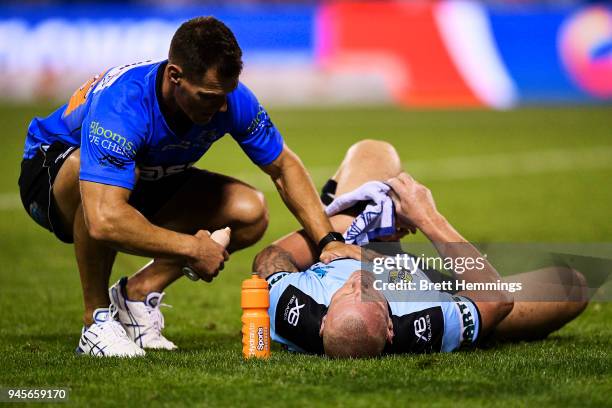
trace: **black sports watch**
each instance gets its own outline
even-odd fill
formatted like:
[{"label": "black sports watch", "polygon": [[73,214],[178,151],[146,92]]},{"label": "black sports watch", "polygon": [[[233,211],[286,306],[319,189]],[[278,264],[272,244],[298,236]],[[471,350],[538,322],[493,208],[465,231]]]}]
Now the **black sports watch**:
[{"label": "black sports watch", "polygon": [[330,232],[321,239],[318,244],[318,248],[320,252],[322,252],[326,245],[330,243],[331,242],[336,241],[344,243],[345,242],[344,238],[342,234],[337,232]]}]

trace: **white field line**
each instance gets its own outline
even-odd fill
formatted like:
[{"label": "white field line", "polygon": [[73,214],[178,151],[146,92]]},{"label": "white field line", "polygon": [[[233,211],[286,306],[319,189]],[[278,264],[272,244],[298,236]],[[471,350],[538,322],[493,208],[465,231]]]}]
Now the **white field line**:
[{"label": "white field line", "polygon": [[[534,174],[592,170],[612,168],[612,146],[585,148],[536,151],[517,153],[503,153],[483,155],[465,156],[427,160],[419,160],[403,163],[404,170],[413,175],[416,179],[425,183],[435,181],[449,181],[530,175]],[[264,191],[273,191],[274,187],[268,177],[260,172],[250,172],[233,175],[237,178],[251,184]],[[0,193],[0,211],[7,211],[22,207],[19,196],[16,192]],[[312,178],[319,184],[334,174],[337,166],[318,166],[309,168]]]},{"label": "white field line", "polygon": [[[503,153],[424,160],[418,160],[402,163],[403,169],[423,183],[445,181],[494,178],[549,173],[612,168],[612,146],[602,146],[602,147],[550,150],[513,153]],[[274,188],[268,177],[262,173],[244,173],[234,176],[251,184],[264,191],[272,191]],[[336,173],[337,166],[320,166],[308,168],[315,183],[320,184]]]},{"label": "white field line", "polygon": [[16,209],[22,206],[19,195],[18,193],[0,193],[0,211],[4,211]]}]

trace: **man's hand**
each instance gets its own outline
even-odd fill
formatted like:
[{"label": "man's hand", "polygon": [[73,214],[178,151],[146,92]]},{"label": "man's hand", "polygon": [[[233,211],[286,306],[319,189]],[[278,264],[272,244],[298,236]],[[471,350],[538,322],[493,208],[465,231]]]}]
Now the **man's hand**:
[{"label": "man's hand", "polygon": [[194,235],[197,240],[197,244],[191,257],[187,264],[190,268],[200,276],[205,282],[210,282],[218,275],[219,271],[223,269],[223,263],[229,259],[229,255],[223,246],[214,241],[210,236],[210,232],[204,230],[200,230]]},{"label": "man's hand", "polygon": [[410,229],[410,225],[422,230],[434,222],[441,218],[441,216],[437,209],[431,192],[428,188],[414,180],[411,176],[405,173],[399,175],[385,182],[393,189],[390,193],[396,209],[396,214],[400,222]]},{"label": "man's hand", "polygon": [[320,256],[320,260],[326,264],[327,264],[333,260],[340,258],[351,258],[357,260],[361,260],[361,247],[354,245],[350,245],[342,242],[336,241],[332,241],[324,247],[323,251]]}]

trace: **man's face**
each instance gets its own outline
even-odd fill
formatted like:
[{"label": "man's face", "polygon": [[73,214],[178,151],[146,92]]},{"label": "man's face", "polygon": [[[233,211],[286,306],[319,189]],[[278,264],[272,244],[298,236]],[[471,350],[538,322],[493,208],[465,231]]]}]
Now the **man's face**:
[{"label": "man's face", "polygon": [[178,81],[175,82],[174,97],[179,108],[195,123],[201,125],[207,124],[217,112],[225,112],[227,109],[227,95],[234,90],[235,90],[238,84],[238,78],[232,78],[228,79],[220,76],[215,68],[211,68],[198,80],[191,80],[184,76],[180,76]]}]

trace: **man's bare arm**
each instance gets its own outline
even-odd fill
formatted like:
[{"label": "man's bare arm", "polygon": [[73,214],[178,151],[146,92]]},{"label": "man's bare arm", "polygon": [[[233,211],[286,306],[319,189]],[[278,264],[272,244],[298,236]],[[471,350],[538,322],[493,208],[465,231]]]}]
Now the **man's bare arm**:
[{"label": "man's bare arm", "polygon": [[85,181],[80,182],[83,211],[89,235],[94,239],[105,242],[110,246],[121,251],[142,256],[175,259],[187,263],[204,277],[208,275],[215,275],[220,265],[225,259],[227,255],[223,247],[213,241],[205,231],[200,231],[195,235],[183,234],[153,225],[138,211],[128,203],[130,191],[124,188]]},{"label": "man's bare arm", "polygon": [[[298,156],[285,145],[283,150],[279,157],[270,164],[262,168],[272,179],[278,191],[287,207],[294,215],[303,227],[307,234],[316,245],[324,236],[334,230],[329,219],[324,212],[322,204],[309,175]],[[360,256],[360,248],[335,241],[327,245],[320,257],[322,261],[327,262],[339,257],[350,257],[358,260]]]},{"label": "man's bare arm", "polygon": [[[458,232],[452,226],[438,211],[430,191],[405,173],[403,173],[387,182],[393,189],[392,197],[396,208],[396,213],[401,222],[409,223],[417,227],[434,245],[442,258],[450,258],[454,260],[461,258],[481,259],[484,267],[479,269],[475,266],[467,269],[460,275],[453,271],[455,277],[470,282],[494,282],[501,279],[500,275],[481,253]],[[457,294],[467,296],[476,302],[482,316],[482,333],[492,330],[513,308],[513,297],[505,291],[490,291],[486,292],[478,291],[464,291]]]},{"label": "man's bare arm", "polygon": [[258,254],[254,260],[252,270],[259,275],[258,276],[265,279],[269,276],[277,272],[299,272],[295,261],[289,252],[276,245],[270,245]]}]

